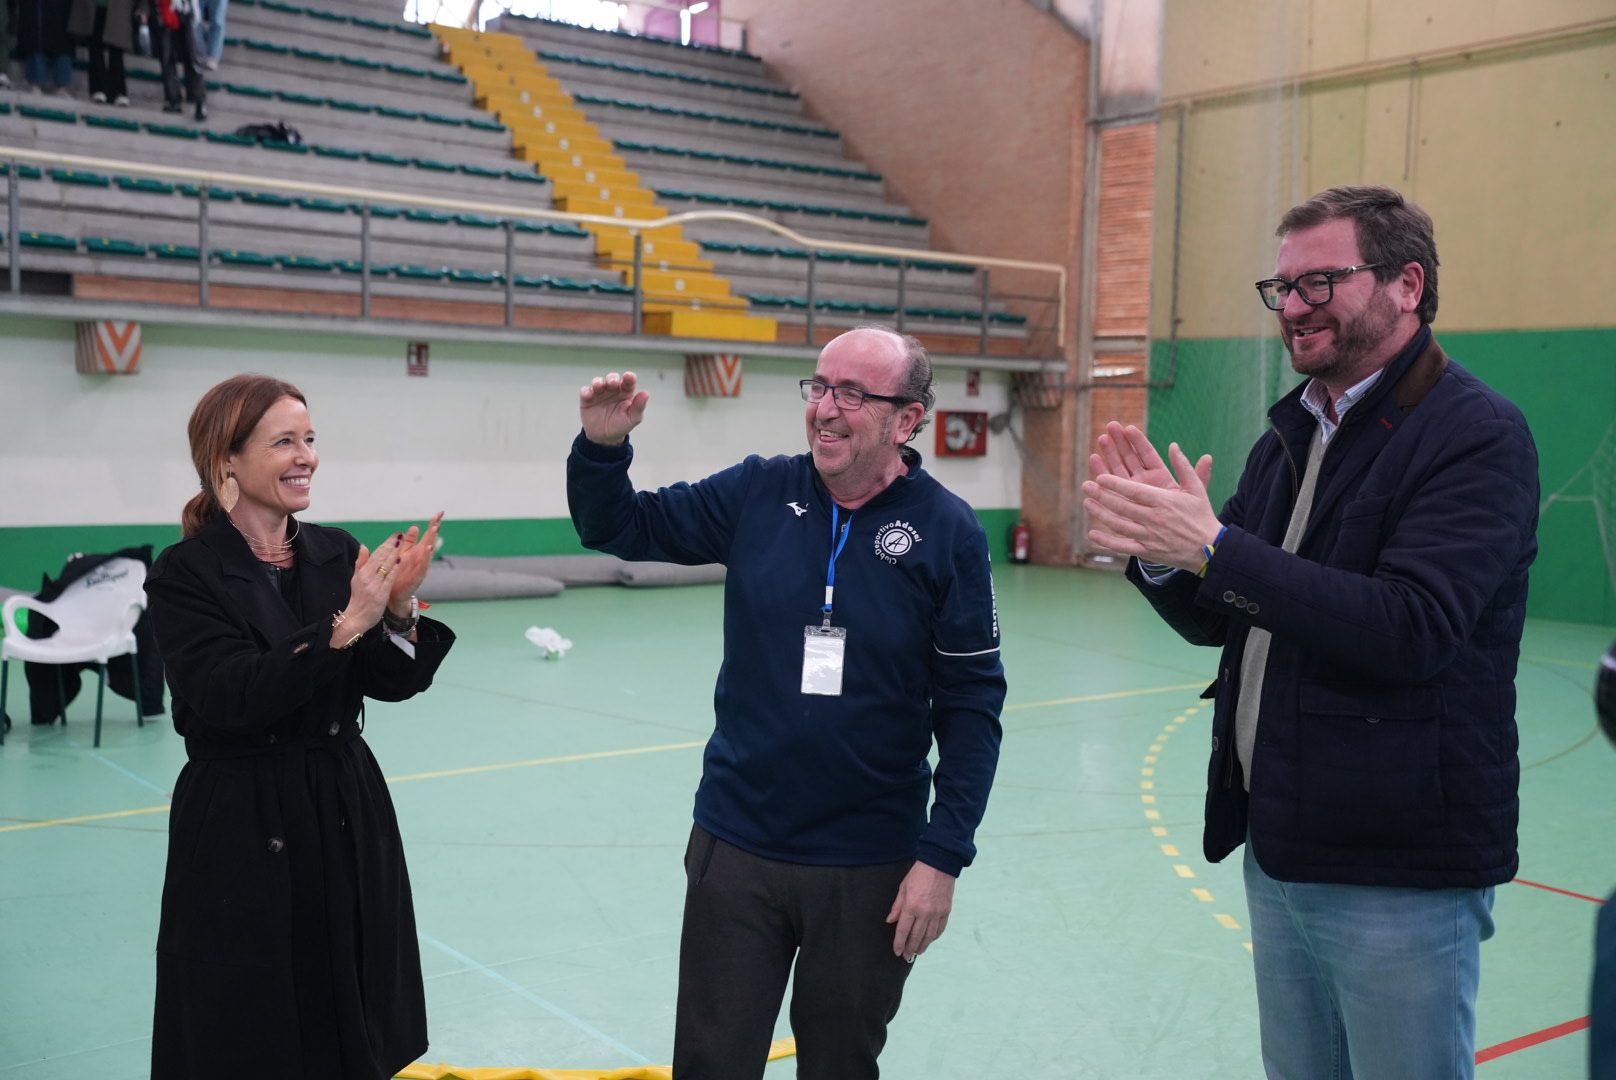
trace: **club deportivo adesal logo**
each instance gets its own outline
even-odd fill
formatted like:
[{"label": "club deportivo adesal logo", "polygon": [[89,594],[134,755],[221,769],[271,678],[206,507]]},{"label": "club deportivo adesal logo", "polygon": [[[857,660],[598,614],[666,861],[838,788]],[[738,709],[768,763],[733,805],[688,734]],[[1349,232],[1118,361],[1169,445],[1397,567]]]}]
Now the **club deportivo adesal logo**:
[{"label": "club deportivo adesal logo", "polygon": [[875,552],[879,558],[890,564],[896,564],[899,558],[910,552],[923,538],[908,522],[895,521],[879,528],[875,538]]}]

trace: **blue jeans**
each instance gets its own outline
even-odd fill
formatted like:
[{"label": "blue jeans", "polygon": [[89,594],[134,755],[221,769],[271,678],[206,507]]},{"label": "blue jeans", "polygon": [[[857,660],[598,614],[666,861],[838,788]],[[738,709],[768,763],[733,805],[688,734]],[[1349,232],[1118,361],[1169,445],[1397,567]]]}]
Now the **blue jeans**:
[{"label": "blue jeans", "polygon": [[1596,924],[1595,967],[1591,997],[1590,1080],[1616,1080],[1616,893],[1613,893],[1599,913]]},{"label": "blue jeans", "polygon": [[1493,888],[1432,889],[1282,882],[1269,877],[1258,865],[1248,841],[1243,867],[1252,935],[1263,1059],[1268,1080],[1466,1080],[1474,1076],[1475,1006],[1480,974],[1480,943],[1493,935]]},{"label": "blue jeans", "polygon": [[73,79],[72,55],[64,55],[52,57],[37,53],[28,55],[25,60],[26,76],[29,82],[36,86],[43,88],[52,84],[58,87],[70,87]]},{"label": "blue jeans", "polygon": [[224,45],[227,11],[230,0],[203,0],[201,7],[202,18],[206,25],[204,40],[206,56],[216,61],[220,59]]}]

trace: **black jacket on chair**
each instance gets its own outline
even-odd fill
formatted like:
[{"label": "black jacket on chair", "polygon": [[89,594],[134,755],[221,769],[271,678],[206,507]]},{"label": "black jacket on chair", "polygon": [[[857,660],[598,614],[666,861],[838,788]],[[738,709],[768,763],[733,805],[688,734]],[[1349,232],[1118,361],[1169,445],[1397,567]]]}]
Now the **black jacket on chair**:
[{"label": "black jacket on chair", "polygon": [[427,1049],[425,1005],[409,880],[398,826],[383,774],[360,733],[365,700],[402,701],[428,688],[454,637],[446,625],[422,618],[413,659],[377,629],[348,650],[331,649],[333,615],[346,606],[359,544],[344,531],[302,523],[295,541],[297,589],[290,603],[232,526],[223,517],[162,553],[147,579],[147,590],[173,697],[173,718],[190,758],[175,784],[159,933],[152,1076],[170,1080],[390,1077]]},{"label": "black jacket on chair", "polygon": [[[54,665],[26,662],[25,673],[29,687],[32,724],[51,725],[73,701],[81,688],[81,672],[95,668],[94,663]],[[142,613],[134,628],[136,642],[142,716],[152,716],[164,713],[163,672],[149,612]],[[140,545],[105,554],[72,556],[57,579],[44,576],[36,599],[49,603],[59,598],[68,586],[113,559],[126,558],[139,561],[143,567],[150,567],[153,558],[151,545]],[[136,668],[128,655],[111,658],[107,666],[109,686],[116,694],[134,700]],[[38,612],[29,612],[28,638],[49,638],[57,629],[57,624]]]},{"label": "black jacket on chair", "polygon": [[[1528,569],[1535,556],[1539,493],[1536,449],[1524,418],[1515,406],[1448,358],[1423,327],[1327,443],[1312,512],[1295,556],[1280,550],[1317,420],[1300,404],[1301,385],[1270,409],[1271,428],[1253,447],[1234,495],[1219,513],[1228,529],[1203,578],[1181,571],[1159,586],[1147,582],[1133,559],[1127,573],[1166,621],[1192,644],[1221,645],[1206,804],[1205,855],[1220,861],[1249,837],[1258,862],[1271,877],[1286,881],[1426,887],[1481,887],[1509,881],[1517,869],[1518,780],[1515,677],[1525,613]],[[1246,638],[1254,625],[1272,633],[1247,797],[1235,748],[1235,710]]]}]

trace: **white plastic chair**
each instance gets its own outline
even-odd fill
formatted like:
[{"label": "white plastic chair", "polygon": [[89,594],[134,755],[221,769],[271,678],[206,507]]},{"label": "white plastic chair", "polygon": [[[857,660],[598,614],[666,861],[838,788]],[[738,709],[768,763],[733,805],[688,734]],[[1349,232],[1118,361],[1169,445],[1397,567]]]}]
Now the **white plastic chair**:
[{"label": "white plastic chair", "polygon": [[[4,713],[10,660],[59,665],[93,663],[100,669],[93,745],[99,748],[107,662],[114,657],[129,654],[135,673],[135,709],[138,725],[143,725],[136,639],[133,630],[145,606],[144,582],[147,568],[138,559],[114,558],[70,584],[56,600],[46,603],[25,595],[9,596],[0,609],[5,638],[0,639],[0,713]],[[24,607],[53,621],[59,629],[48,638],[27,638],[16,625],[16,611]]]}]

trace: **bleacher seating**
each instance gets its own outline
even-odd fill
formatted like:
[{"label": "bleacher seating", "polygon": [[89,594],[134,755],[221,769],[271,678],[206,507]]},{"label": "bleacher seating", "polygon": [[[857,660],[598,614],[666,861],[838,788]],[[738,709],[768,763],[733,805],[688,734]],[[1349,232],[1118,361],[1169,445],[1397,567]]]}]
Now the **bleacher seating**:
[{"label": "bleacher seating", "polygon": [[[224,62],[210,85],[208,122],[178,124],[158,111],[162,93],[153,62],[129,56],[132,108],[0,93],[0,140],[55,152],[197,170],[550,210],[559,205],[586,210],[562,165],[536,168],[521,142],[466,73],[445,62],[438,32],[399,21],[390,2],[351,0],[339,9],[269,0],[234,0]],[[598,151],[635,178],[642,194],[626,195],[633,218],[709,208],[743,211],[825,240],[925,249],[930,225],[911,209],[889,200],[880,174],[844,157],[838,134],[805,117],[796,94],[772,81],[760,60],[746,55],[507,16],[500,26],[561,89],[598,137]],[[632,270],[624,248],[575,225],[526,217],[439,210],[383,203],[367,207],[372,288],[377,296],[501,299],[505,283],[507,219],[514,234],[514,277],[520,304],[626,313]],[[22,166],[20,246],[26,270],[114,279],[195,282],[200,259],[196,185],[108,170]],[[360,270],[361,201],[233,184],[208,186],[209,280],[218,284],[353,293]],[[688,244],[666,244],[646,265],[647,311],[658,308],[654,276],[679,282],[674,307],[695,297],[720,310],[732,305],[797,323],[808,305],[807,250],[770,233],[728,221],[687,225]],[[822,251],[815,257],[815,310],[827,323],[894,317],[899,300],[897,258]],[[982,317],[980,288],[973,269],[939,260],[905,263],[902,300],[909,323],[948,329]],[[245,125],[280,123],[298,129],[302,142],[261,141],[234,133]],[[1025,319],[994,306],[987,314],[997,333],[1020,335]]]}]

